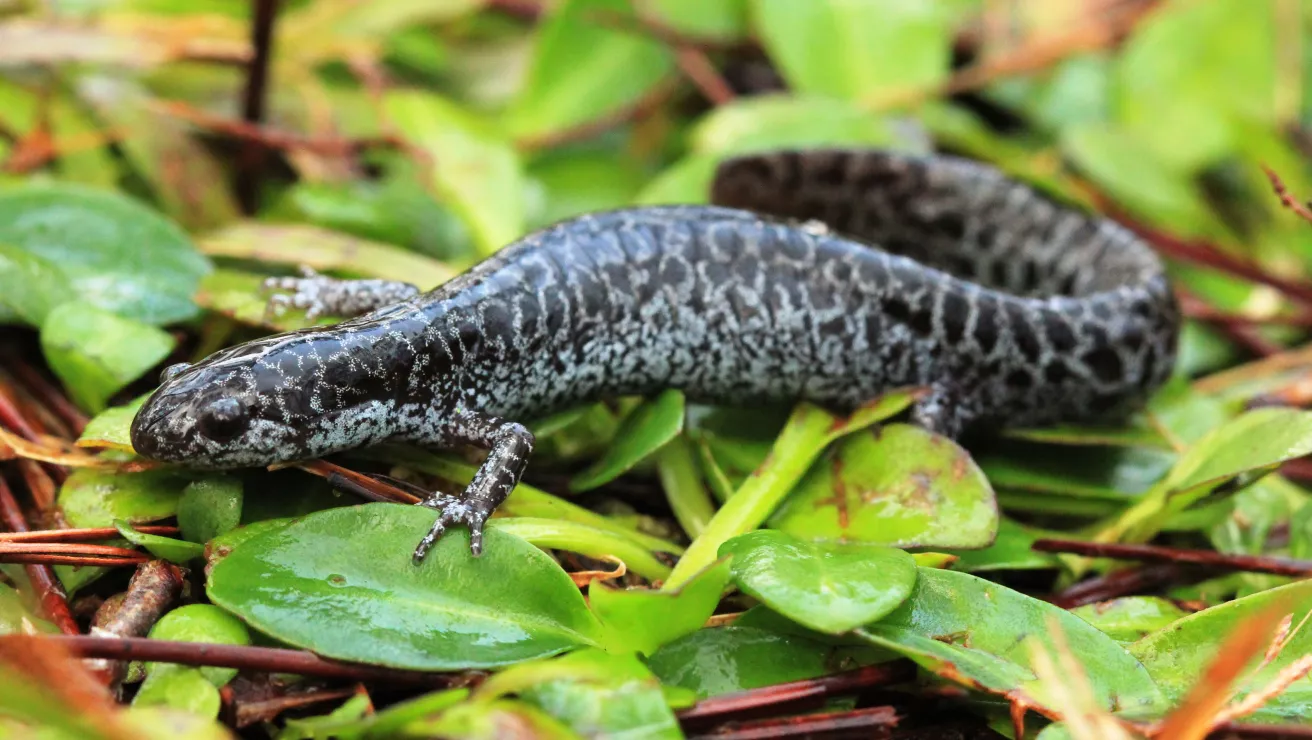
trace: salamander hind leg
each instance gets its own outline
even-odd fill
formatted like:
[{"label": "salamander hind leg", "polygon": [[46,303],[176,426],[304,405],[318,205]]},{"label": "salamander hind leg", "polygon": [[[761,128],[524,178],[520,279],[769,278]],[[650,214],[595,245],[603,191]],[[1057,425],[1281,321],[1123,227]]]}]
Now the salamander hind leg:
[{"label": "salamander hind leg", "polygon": [[448,432],[450,440],[487,447],[490,451],[461,498],[435,493],[418,505],[441,510],[441,514],[414,552],[413,560],[418,565],[449,526],[462,523],[470,529],[470,550],[476,556],[481,554],[484,523],[516,486],[525,468],[534,443],[534,437],[524,426],[467,409],[457,409]]},{"label": "salamander hind leg", "polygon": [[266,292],[277,291],[266,303],[266,316],[279,315],[289,307],[305,309],[307,318],[312,320],[323,315],[354,317],[414,297],[420,293],[419,287],[404,282],[374,279],[344,280],[321,275],[303,264],[299,269],[302,277],[273,277],[265,280],[262,287]]},{"label": "salamander hind leg", "polygon": [[914,403],[911,409],[911,422],[927,430],[952,439],[958,439],[970,420],[970,414],[960,401],[960,394],[955,391],[951,383],[940,382],[931,385],[927,394]]}]

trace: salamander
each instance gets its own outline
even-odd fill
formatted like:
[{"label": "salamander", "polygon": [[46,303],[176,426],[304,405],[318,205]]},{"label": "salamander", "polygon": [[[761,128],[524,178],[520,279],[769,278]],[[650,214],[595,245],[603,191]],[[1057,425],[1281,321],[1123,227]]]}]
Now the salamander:
[{"label": "salamander", "polygon": [[1175,361],[1181,316],[1160,259],[1123,226],[1059,203],[989,166],[954,157],[869,150],[807,150],[737,156],[720,163],[712,181],[710,204],[636,207],[583,215],[529,234],[432,291],[384,281],[332,281],[316,275],[273,280],[280,302],[322,312],[363,314],[332,326],[276,334],[218,351],[200,362],[170,366],[131,424],[131,443],[144,457],[209,469],[255,466],[309,459],[392,440],[443,448],[467,443],[490,451],[463,496],[431,495],[421,503],[442,513],[415,551],[416,563],[449,526],[467,525],[474,554],[481,553],[483,523],[514,487],[525,469],[535,439],[523,423],[562,409],[609,397],[681,389],[691,401],[727,405],[806,400],[841,412],[893,388],[918,385],[928,390],[911,409],[912,422],[952,437],[972,428],[1087,420],[1127,413],[1169,377]]}]

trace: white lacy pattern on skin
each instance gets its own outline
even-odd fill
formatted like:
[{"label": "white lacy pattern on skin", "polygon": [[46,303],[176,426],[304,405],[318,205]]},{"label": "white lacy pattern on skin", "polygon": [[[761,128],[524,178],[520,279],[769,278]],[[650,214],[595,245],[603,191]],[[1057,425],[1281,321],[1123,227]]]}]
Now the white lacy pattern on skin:
[{"label": "white lacy pattern on skin", "polygon": [[[219,468],[307,459],[396,437],[436,445],[476,440],[467,420],[521,421],[599,397],[681,387],[692,399],[726,404],[804,399],[840,409],[853,407],[891,387],[921,383],[936,390],[916,408],[916,420],[952,435],[973,423],[1028,424],[1084,419],[1140,400],[1169,377],[1180,317],[1157,257],[1133,235],[1109,222],[1058,206],[983,166],[951,159],[864,152],[814,152],[746,157],[722,165],[713,191],[721,207],[683,206],[631,209],[581,217],[530,235],[442,287],[333,327],[289,333],[226,349],[168,378],[134,420],[133,443],[145,456]],[[215,415],[219,399],[237,399],[239,420]],[[823,221],[830,231],[760,216]]]}]

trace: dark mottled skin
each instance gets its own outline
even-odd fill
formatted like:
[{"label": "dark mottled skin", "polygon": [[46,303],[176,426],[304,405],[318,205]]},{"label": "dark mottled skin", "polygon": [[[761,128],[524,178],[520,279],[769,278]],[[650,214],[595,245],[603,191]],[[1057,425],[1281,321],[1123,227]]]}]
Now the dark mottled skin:
[{"label": "dark mottled skin", "polygon": [[[894,387],[923,384],[933,390],[912,412],[916,421],[951,436],[973,425],[1029,425],[1091,418],[1131,408],[1167,378],[1174,363],[1180,316],[1159,260],[1139,239],[1109,221],[1065,208],[981,165],[949,158],[840,151],[774,154],[730,160],[716,174],[712,206],[649,207],[582,216],[528,236],[439,288],[332,327],[280,334],[224,350],[191,367],[172,367],[133,423],[133,444],[143,456],[209,467],[253,466],[310,458],[393,439],[443,447],[468,442],[492,450],[463,499],[435,496],[425,503],[444,512],[416,557],[452,522],[470,524],[477,553],[482,522],[519,480],[534,440],[519,422],[598,398],[680,388],[693,400],[727,404],[806,399],[841,411]],[[357,308],[391,302],[399,289],[367,281],[342,292]],[[326,296],[324,279],[313,277],[281,286]]]}]

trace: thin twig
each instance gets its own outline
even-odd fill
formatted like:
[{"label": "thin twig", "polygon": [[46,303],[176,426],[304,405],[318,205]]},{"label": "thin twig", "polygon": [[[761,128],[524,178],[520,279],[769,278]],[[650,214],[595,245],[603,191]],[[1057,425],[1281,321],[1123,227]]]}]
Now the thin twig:
[{"label": "thin twig", "polygon": [[[77,635],[80,631],[69,609],[66,597],[53,571],[48,565],[28,564],[26,570],[45,615],[65,634]],[[0,475],[0,522],[12,532],[24,532],[30,530],[17,502],[3,477]]]},{"label": "thin twig", "polygon": [[1089,542],[1080,540],[1040,539],[1033,542],[1032,549],[1041,552],[1064,553],[1103,558],[1205,566],[1209,568],[1231,571],[1253,572],[1295,577],[1312,575],[1312,561],[1265,556],[1224,554],[1211,550],[1183,549],[1151,545]]},{"label": "thin twig", "polygon": [[[146,638],[105,638],[81,635],[35,637],[30,639],[57,641],[65,648],[83,657],[125,661],[137,660],[195,666],[214,666],[269,673],[285,673],[328,679],[436,686],[469,685],[480,680],[483,674],[475,672],[457,674],[429,673],[334,661],[306,651],[280,648],[161,640]],[[0,643],[14,638],[0,635]]]},{"label": "thin twig", "polygon": [[[80,528],[40,530],[34,530],[23,532],[0,532],[0,544],[19,542],[88,542],[119,537],[119,531],[111,526],[100,528]],[[176,535],[179,531],[177,527],[164,525],[134,525],[134,529],[139,533],[166,536]]]},{"label": "thin twig", "polygon": [[1294,198],[1288,191],[1280,177],[1269,167],[1262,165],[1263,170],[1270,181],[1273,189],[1283,206],[1310,223],[1312,223],[1312,210],[1308,210],[1310,204],[1305,205]]},{"label": "thin twig", "polygon": [[683,727],[702,726],[712,722],[722,722],[734,717],[742,718],[764,709],[777,714],[786,706],[789,711],[797,711],[799,704],[818,706],[826,697],[852,693],[865,689],[910,681],[916,677],[916,666],[909,661],[899,660],[830,675],[715,696],[699,702],[691,708],[680,711],[677,716]]},{"label": "thin twig", "polygon": [[[278,0],[253,0],[254,6],[252,22],[252,58],[248,70],[243,102],[242,117],[246,123],[258,126],[263,121],[270,62],[272,54],[273,30],[278,7]],[[244,211],[248,214],[256,213],[258,205],[260,188],[266,156],[266,149],[260,141],[252,139],[248,141],[240,156],[237,186],[236,190]]]}]

